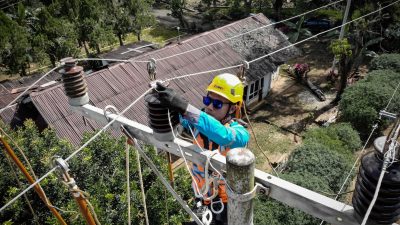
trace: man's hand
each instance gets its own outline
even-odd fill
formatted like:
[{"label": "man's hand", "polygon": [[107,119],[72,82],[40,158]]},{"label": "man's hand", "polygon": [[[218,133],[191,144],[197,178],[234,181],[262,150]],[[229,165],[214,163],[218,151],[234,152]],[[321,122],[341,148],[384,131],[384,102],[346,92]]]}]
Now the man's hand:
[{"label": "man's hand", "polygon": [[158,93],[158,100],[159,98],[161,104],[171,110],[173,110],[183,114],[186,112],[188,105],[188,101],[181,97],[177,92],[170,88],[165,87],[164,85],[157,81],[157,85],[156,90]]}]

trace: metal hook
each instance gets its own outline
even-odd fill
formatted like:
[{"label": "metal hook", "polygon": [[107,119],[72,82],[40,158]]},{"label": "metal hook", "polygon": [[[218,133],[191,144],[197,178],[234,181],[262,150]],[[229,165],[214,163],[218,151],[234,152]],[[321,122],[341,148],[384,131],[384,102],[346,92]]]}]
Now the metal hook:
[{"label": "metal hook", "polygon": [[153,81],[156,79],[156,60],[153,58],[151,58],[148,63],[147,66],[147,68],[150,80]]},{"label": "metal hook", "polygon": [[[223,212],[224,208],[224,204],[221,198],[219,200],[214,202],[215,201],[211,200],[211,207],[210,205],[211,211],[215,214],[219,214]],[[214,207],[215,204],[220,204],[221,206],[220,210],[215,210]]]},{"label": "metal hook", "polygon": [[110,122],[110,118],[107,116],[113,112],[108,111],[111,109],[113,110],[115,114],[119,114],[119,110],[114,106],[112,105],[108,105],[104,108],[103,112],[104,110],[104,115],[107,121]]}]

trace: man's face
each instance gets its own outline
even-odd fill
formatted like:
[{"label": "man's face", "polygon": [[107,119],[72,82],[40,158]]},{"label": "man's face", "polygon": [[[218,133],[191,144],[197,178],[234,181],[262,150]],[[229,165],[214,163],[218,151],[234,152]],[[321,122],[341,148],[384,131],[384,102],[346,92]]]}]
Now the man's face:
[{"label": "man's face", "polygon": [[[210,105],[206,106],[205,111],[205,112],[213,117],[219,121],[223,120],[227,114],[230,109],[231,111],[231,105],[229,104],[223,104],[221,109],[215,109],[212,103]],[[222,101],[224,103],[231,103],[227,99],[219,95],[212,92],[209,92],[208,96],[213,99]]]}]

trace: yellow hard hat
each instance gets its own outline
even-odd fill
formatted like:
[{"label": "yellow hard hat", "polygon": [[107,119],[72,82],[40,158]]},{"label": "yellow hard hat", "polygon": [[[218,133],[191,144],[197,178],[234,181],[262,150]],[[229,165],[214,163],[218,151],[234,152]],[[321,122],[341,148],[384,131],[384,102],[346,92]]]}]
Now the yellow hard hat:
[{"label": "yellow hard hat", "polygon": [[242,83],[239,78],[235,75],[227,73],[217,75],[212,81],[210,85],[208,86],[207,91],[215,93],[223,97],[224,97],[233,103],[243,102],[243,97],[244,87]]}]

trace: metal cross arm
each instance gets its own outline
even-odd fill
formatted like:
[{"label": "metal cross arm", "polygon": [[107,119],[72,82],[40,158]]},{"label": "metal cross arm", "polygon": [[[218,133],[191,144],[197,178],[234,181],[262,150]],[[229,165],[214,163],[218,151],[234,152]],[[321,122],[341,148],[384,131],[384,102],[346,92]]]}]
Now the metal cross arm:
[{"label": "metal cross arm", "polygon": [[[291,207],[296,208],[308,214],[326,221],[331,224],[344,225],[359,225],[353,207],[330,198],[281,179],[259,170],[255,168],[255,181],[270,189],[269,196],[274,199]],[[78,107],[72,107],[73,110],[79,112],[83,115],[100,123],[107,124],[109,119],[116,119],[112,126],[119,131],[121,125],[125,127],[134,138],[141,140],[160,149],[164,150],[181,158],[181,154],[177,147],[179,143],[187,160],[191,161],[200,165],[205,165],[211,151],[198,152],[199,148],[198,146],[178,138],[171,142],[161,142],[154,138],[153,131],[151,128],[121,116],[117,118],[116,114],[109,113],[105,118],[103,110],[94,106],[88,104]],[[217,154],[211,158],[211,162],[216,170],[226,172],[226,159],[221,155]]]}]

